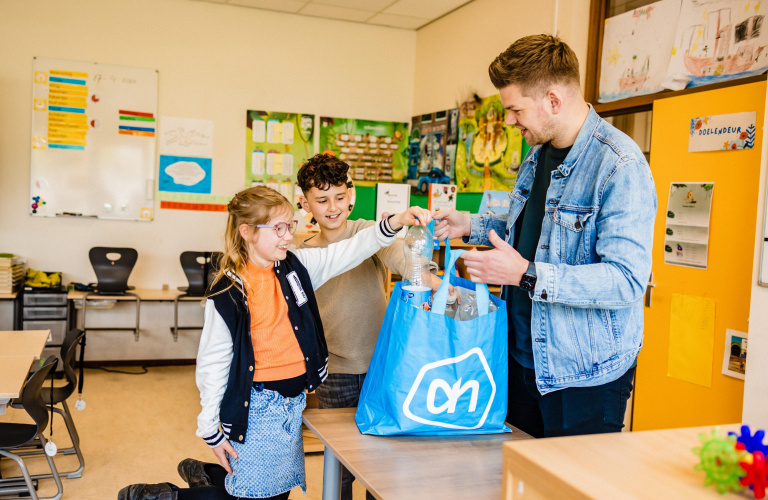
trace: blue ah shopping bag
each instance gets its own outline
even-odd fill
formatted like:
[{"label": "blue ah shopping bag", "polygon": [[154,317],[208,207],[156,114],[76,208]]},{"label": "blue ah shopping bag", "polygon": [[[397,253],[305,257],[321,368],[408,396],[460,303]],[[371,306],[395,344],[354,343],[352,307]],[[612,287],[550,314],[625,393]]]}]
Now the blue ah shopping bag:
[{"label": "blue ah shopping bag", "polygon": [[[431,312],[407,304],[401,298],[401,284],[397,283],[391,295],[384,320],[362,390],[355,417],[359,429],[363,434],[382,435],[437,435],[486,434],[511,432],[506,425],[508,373],[507,319],[505,302],[489,294],[487,286],[454,276],[454,263],[464,250],[451,252],[448,244],[446,250],[446,277],[434,297]],[[449,284],[475,290],[479,316],[471,321],[459,321],[444,315]],[[491,300],[498,307],[494,312],[488,312]]]}]

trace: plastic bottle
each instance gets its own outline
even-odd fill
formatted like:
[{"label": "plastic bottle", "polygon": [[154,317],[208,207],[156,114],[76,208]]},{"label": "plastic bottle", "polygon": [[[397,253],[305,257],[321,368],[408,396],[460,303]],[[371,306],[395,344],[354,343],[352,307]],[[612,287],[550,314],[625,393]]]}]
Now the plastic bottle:
[{"label": "plastic bottle", "polygon": [[408,231],[404,239],[404,248],[406,269],[403,278],[401,299],[414,306],[428,310],[431,306],[431,275],[429,267],[433,252],[433,235],[429,229],[420,225],[414,225]]},{"label": "plastic bottle", "polygon": [[446,306],[445,315],[457,320],[456,316],[459,307],[457,303],[458,292],[453,294],[449,294],[447,298]]}]

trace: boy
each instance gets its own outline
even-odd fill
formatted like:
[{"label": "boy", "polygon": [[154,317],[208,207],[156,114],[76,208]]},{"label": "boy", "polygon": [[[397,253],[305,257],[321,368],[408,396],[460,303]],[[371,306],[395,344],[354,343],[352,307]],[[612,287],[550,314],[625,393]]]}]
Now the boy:
[{"label": "boy", "polygon": [[[315,293],[325,332],[329,355],[329,376],[315,391],[320,408],[348,408],[357,406],[360,393],[387,307],[386,291],[386,266],[394,273],[402,275],[406,269],[402,239],[388,247],[384,248],[355,268],[326,282]],[[303,209],[312,214],[320,229],[320,233],[302,242],[297,248],[320,247],[352,237],[359,231],[375,223],[363,219],[348,221],[351,206],[347,183],[349,166],[337,157],[325,154],[318,154],[308,160],[298,171],[298,183],[304,194],[300,201]],[[341,500],[351,500],[354,476],[343,468]],[[439,287],[441,279],[432,274],[433,293]],[[432,262],[430,269],[434,274],[438,266]]]}]

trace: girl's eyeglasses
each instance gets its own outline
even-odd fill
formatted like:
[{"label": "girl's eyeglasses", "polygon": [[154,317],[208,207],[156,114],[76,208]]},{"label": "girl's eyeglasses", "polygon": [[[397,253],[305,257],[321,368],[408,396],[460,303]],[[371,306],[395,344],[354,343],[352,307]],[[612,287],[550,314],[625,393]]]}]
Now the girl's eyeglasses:
[{"label": "girl's eyeglasses", "polygon": [[261,224],[254,226],[260,228],[274,228],[278,237],[283,237],[288,230],[292,236],[294,234],[297,228],[298,224],[298,220],[293,220],[288,223],[282,222],[272,225],[267,225]]}]

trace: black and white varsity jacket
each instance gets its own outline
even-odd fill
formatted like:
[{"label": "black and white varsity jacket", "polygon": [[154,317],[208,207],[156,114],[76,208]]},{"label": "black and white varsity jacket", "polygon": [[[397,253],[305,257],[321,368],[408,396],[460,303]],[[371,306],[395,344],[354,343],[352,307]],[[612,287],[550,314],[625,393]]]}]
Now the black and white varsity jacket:
[{"label": "black and white varsity jacket", "polygon": [[[255,361],[250,332],[251,321],[246,295],[235,287],[218,294],[229,285],[229,280],[220,280],[205,303],[205,320],[197,357],[196,380],[201,396],[202,411],[199,415],[196,435],[204,439],[210,447],[217,447],[225,438],[240,442],[245,440],[248,421],[248,413]],[[305,358],[307,373],[307,390],[312,391],[327,378],[328,353],[321,320],[313,291],[330,279],[359,265],[379,250],[395,241],[396,233],[385,220],[358,233],[352,238],[321,248],[306,248],[287,253],[286,260],[274,262],[274,271],[287,302],[289,319]],[[241,278],[235,275],[234,280],[243,288]]]}]

